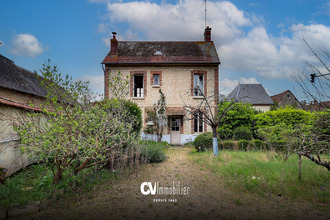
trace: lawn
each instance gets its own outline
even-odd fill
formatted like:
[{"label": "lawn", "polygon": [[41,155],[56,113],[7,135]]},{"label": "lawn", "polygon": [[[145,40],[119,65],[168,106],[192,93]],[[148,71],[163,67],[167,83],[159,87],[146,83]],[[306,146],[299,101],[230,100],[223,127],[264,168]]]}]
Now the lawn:
[{"label": "lawn", "polygon": [[293,198],[297,197],[311,201],[316,201],[324,203],[328,203],[329,199],[330,173],[326,168],[318,165],[305,158],[302,159],[302,180],[298,179],[298,155],[291,155],[286,162],[274,152],[270,151],[245,152],[239,151],[220,151],[218,157],[214,157],[212,151],[202,152],[197,152],[194,149],[190,154],[194,161],[202,167],[209,169],[216,175],[220,175],[224,180],[226,184],[230,186],[235,190],[242,192],[248,192],[263,195],[274,194],[280,196],[285,196]]}]

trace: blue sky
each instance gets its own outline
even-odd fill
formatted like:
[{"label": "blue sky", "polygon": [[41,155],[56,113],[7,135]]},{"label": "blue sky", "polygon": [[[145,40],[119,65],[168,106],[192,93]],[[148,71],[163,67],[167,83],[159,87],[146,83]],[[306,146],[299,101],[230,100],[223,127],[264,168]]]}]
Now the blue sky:
[{"label": "blue sky", "polygon": [[[204,11],[203,0],[161,0],[155,1],[83,0],[79,1],[67,0],[36,0],[32,1],[18,0],[2,1],[0,9],[0,53],[14,61],[18,65],[32,71],[37,70],[49,59],[64,74],[70,75],[75,79],[89,80],[95,91],[103,94],[103,72],[100,64],[109,50],[109,41],[112,31],[118,32],[118,40],[203,40],[204,24]],[[304,99],[296,83],[291,79],[291,75],[306,71],[306,61],[311,63],[315,61],[301,40],[303,36],[314,48],[330,48],[330,0],[259,0],[247,1],[243,0],[223,1],[207,0],[207,23],[212,29],[212,39],[215,43],[222,63],[220,77],[220,91],[227,94],[239,83],[262,83],[271,96],[289,89],[297,95],[298,99]]]}]

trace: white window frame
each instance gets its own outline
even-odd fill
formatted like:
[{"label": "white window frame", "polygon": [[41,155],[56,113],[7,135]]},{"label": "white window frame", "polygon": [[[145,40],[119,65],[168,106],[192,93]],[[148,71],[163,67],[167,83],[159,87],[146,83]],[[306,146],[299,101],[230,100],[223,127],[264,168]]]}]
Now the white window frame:
[{"label": "white window frame", "polygon": [[[193,95],[196,96],[203,96],[204,92],[204,74],[194,74],[193,83]],[[202,79],[200,78],[201,76],[202,78]]]},{"label": "white window frame", "polygon": [[[193,124],[194,128],[194,133],[203,133],[204,131],[204,127],[203,114],[201,113],[195,113],[194,116]],[[197,122],[197,131],[195,130],[196,120]],[[197,121],[196,119],[197,117]]]},{"label": "white window frame", "polygon": [[[144,74],[134,74],[133,77],[133,97],[139,98],[143,98],[144,97],[144,76],[145,78]],[[135,77],[137,76],[142,76],[142,83],[143,87],[141,88],[139,88],[135,89]]]},{"label": "white window frame", "polygon": [[[153,74],[153,85],[160,85],[160,74]],[[156,84],[155,82],[156,77],[157,75],[158,80]]]}]

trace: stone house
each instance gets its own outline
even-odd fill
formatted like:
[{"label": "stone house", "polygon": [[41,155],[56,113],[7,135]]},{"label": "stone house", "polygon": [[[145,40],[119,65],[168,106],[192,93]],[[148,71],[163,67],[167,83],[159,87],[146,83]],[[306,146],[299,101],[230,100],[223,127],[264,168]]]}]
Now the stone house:
[{"label": "stone house", "polygon": [[[109,74],[120,71],[123,77],[129,77],[129,93],[127,98],[137,103],[143,112],[144,124],[145,128],[147,125],[147,119],[148,113],[160,98],[159,89],[161,89],[166,98],[166,110],[168,118],[168,126],[163,136],[163,140],[174,145],[183,144],[194,139],[198,134],[212,130],[196,116],[189,116],[183,107],[184,103],[193,106],[197,106],[202,99],[201,92],[206,95],[213,95],[217,98],[219,91],[219,69],[220,61],[214,44],[211,38],[211,28],[207,27],[204,32],[204,41],[117,41],[115,32],[113,35],[110,51],[103,60],[102,64],[104,69],[105,89],[104,93],[107,98],[111,97],[109,90]],[[213,101],[210,106],[215,109],[217,102]],[[142,132],[142,138],[148,136]],[[149,135],[149,139],[154,137]]]},{"label": "stone house", "polygon": [[304,108],[300,102],[298,100],[293,94],[290,90],[287,90],[281,93],[270,97],[274,102],[274,106],[275,105],[278,107],[292,106],[297,109],[301,109],[303,110]]},{"label": "stone house", "polygon": [[[6,168],[10,174],[31,163],[28,159],[27,155],[22,155],[19,148],[18,149],[19,138],[13,128],[13,123],[23,118],[32,111],[41,111],[38,107],[45,101],[46,91],[41,87],[39,79],[35,75],[35,74],[21,67],[17,66],[14,62],[0,54],[0,167]],[[31,108],[30,103],[36,106]]]},{"label": "stone house", "polygon": [[261,84],[240,84],[227,96],[227,100],[234,100],[245,103],[248,103],[252,104],[252,107],[259,111],[266,112],[264,111],[269,111],[271,106],[273,106],[273,101],[269,96],[264,88]]}]

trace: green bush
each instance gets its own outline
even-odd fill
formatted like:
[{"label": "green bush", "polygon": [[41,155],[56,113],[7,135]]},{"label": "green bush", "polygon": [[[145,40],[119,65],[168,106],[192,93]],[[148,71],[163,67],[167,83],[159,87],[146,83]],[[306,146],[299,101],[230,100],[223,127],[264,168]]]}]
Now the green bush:
[{"label": "green bush", "polygon": [[235,145],[234,141],[230,140],[221,140],[219,146],[221,149],[226,150],[233,150],[235,149]]},{"label": "green bush", "polygon": [[251,140],[252,134],[251,130],[249,128],[245,127],[239,127],[234,130],[233,135],[236,141],[237,140]]},{"label": "green bush", "polygon": [[234,134],[233,131],[237,128],[241,127],[245,127],[247,128],[254,133],[255,116],[258,112],[253,108],[251,104],[245,103],[234,103],[234,104],[230,102],[220,102],[218,108],[218,115],[220,116],[227,107],[231,104],[233,104],[232,108],[227,112],[226,116],[222,119],[220,124],[219,125],[217,130],[221,139],[224,140],[232,139]]},{"label": "green bush", "polygon": [[254,150],[261,150],[265,149],[265,143],[261,140],[257,139],[253,139],[255,140],[250,141],[250,148],[252,148]]},{"label": "green bush", "polygon": [[133,125],[133,132],[138,135],[139,135],[142,127],[143,121],[142,116],[142,112],[138,105],[135,103],[129,100],[125,100],[124,103],[124,107],[128,114],[129,119],[130,118],[134,118]]},{"label": "green bush", "polygon": [[165,142],[161,142],[147,141],[143,141],[141,147],[141,157],[148,163],[155,163],[164,161],[166,159],[166,155],[164,149],[164,147],[168,144]]},{"label": "green bush", "polygon": [[287,108],[282,108],[278,109],[275,111],[267,111],[267,112],[256,115],[257,130],[258,129],[263,127],[267,127],[276,125],[280,123],[282,123],[286,125],[287,126],[294,126],[300,124],[309,124],[311,123],[313,118],[313,114],[309,112],[303,110],[297,109],[295,109],[291,107],[285,107]]},{"label": "green bush", "polygon": [[210,149],[212,149],[213,145],[213,134],[211,132],[207,132],[199,135],[194,139],[193,144],[196,150],[199,152],[202,151],[200,152]]},{"label": "green bush", "polygon": [[247,151],[248,150],[249,142],[248,140],[242,140],[238,141],[239,150],[242,151]]}]

